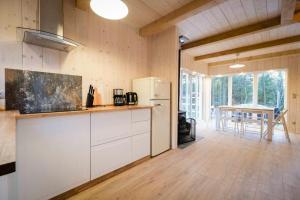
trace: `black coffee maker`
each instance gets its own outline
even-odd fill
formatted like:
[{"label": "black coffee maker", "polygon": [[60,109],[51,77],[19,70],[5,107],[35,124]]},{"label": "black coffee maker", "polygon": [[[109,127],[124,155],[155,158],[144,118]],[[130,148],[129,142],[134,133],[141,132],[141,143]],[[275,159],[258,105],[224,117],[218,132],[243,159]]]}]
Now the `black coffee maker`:
[{"label": "black coffee maker", "polygon": [[123,94],[123,89],[113,89],[113,93],[114,105],[117,106],[121,106],[125,105],[126,100],[126,96],[124,95]]},{"label": "black coffee maker", "polygon": [[127,105],[137,105],[138,103],[138,98],[137,93],[133,92],[129,92],[127,93],[126,94],[126,101]]}]

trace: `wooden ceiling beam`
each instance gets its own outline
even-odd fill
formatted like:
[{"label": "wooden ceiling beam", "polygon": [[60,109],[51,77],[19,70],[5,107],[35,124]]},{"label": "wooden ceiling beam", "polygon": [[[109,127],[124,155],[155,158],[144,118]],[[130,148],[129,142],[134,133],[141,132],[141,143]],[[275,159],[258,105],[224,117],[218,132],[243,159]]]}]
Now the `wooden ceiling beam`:
[{"label": "wooden ceiling beam", "polygon": [[[296,49],[294,50],[290,50],[278,52],[265,54],[254,56],[247,57],[241,58],[238,59],[238,62],[246,62],[251,61],[264,59],[277,57],[290,55],[299,54],[300,54],[300,49]],[[208,63],[208,65],[209,67],[214,66],[224,65],[231,64],[237,61],[235,60],[237,59],[230,59],[232,60],[227,60],[223,61]]]},{"label": "wooden ceiling beam", "polygon": [[197,40],[193,42],[188,43],[181,46],[182,51],[183,50],[188,49],[211,43],[217,42],[219,41],[228,39],[247,34],[251,33],[255,33],[279,26],[281,22],[281,20],[280,16],[257,23],[238,28],[225,32],[202,39]]},{"label": "wooden ceiling beam", "polygon": [[84,11],[88,11],[90,8],[90,0],[75,0],[75,4],[77,8],[82,10]]},{"label": "wooden ceiling beam", "polygon": [[156,34],[165,30],[172,26],[176,25],[177,23],[190,17],[198,13],[202,10],[204,10],[212,7],[216,5],[217,5],[217,3],[221,2],[220,0],[216,1],[217,0],[194,0],[177,9],[160,18],[149,24],[143,27],[139,30],[140,35],[143,36],[150,36]]},{"label": "wooden ceiling beam", "polygon": [[240,53],[254,50],[266,48],[280,45],[292,43],[300,41],[300,35],[296,35],[298,36],[294,36],[286,38],[269,41],[257,44],[250,45],[248,46],[240,47],[232,49],[208,54],[197,56],[193,59],[197,60],[195,61],[202,60],[217,57],[223,56],[227,55]]}]

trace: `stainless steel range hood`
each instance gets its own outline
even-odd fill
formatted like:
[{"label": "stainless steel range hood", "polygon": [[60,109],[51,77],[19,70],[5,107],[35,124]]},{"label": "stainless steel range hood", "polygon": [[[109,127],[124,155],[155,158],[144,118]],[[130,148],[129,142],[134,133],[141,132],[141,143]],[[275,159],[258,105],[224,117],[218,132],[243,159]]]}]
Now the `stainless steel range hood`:
[{"label": "stainless steel range hood", "polygon": [[35,30],[36,29],[31,29],[24,27],[18,27],[17,29],[20,40],[26,43],[32,44],[40,46],[68,52],[81,45],[80,44],[70,39],[64,37],[63,30],[63,0],[39,0],[39,26],[38,24],[39,29]]}]

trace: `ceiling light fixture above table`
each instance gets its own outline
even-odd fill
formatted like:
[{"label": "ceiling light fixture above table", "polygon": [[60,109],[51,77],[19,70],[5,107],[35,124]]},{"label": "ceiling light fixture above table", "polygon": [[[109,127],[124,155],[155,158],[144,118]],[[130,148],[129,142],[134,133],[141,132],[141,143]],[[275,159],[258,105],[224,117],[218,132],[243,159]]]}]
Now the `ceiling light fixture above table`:
[{"label": "ceiling light fixture above table", "polygon": [[230,65],[229,68],[242,68],[246,66],[245,64],[242,64],[238,62],[238,58],[239,54],[235,55],[237,56],[236,61],[235,63]]}]

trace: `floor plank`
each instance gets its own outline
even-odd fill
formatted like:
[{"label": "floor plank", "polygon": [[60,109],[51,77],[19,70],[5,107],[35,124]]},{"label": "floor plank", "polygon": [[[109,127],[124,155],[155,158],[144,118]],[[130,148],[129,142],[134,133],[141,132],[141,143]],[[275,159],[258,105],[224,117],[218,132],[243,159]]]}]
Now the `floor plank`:
[{"label": "floor plank", "polygon": [[286,200],[300,199],[300,135],[291,134],[292,144],[287,143],[283,133],[279,132],[275,134],[273,142],[260,141],[258,135],[246,135],[242,137],[236,136],[229,132],[217,132],[209,128],[198,130],[204,138],[182,149],[172,150],[150,160],[91,188],[71,198],[73,200],[87,200],[91,199],[112,200],[169,200],[222,200],[226,199],[235,200]]}]

